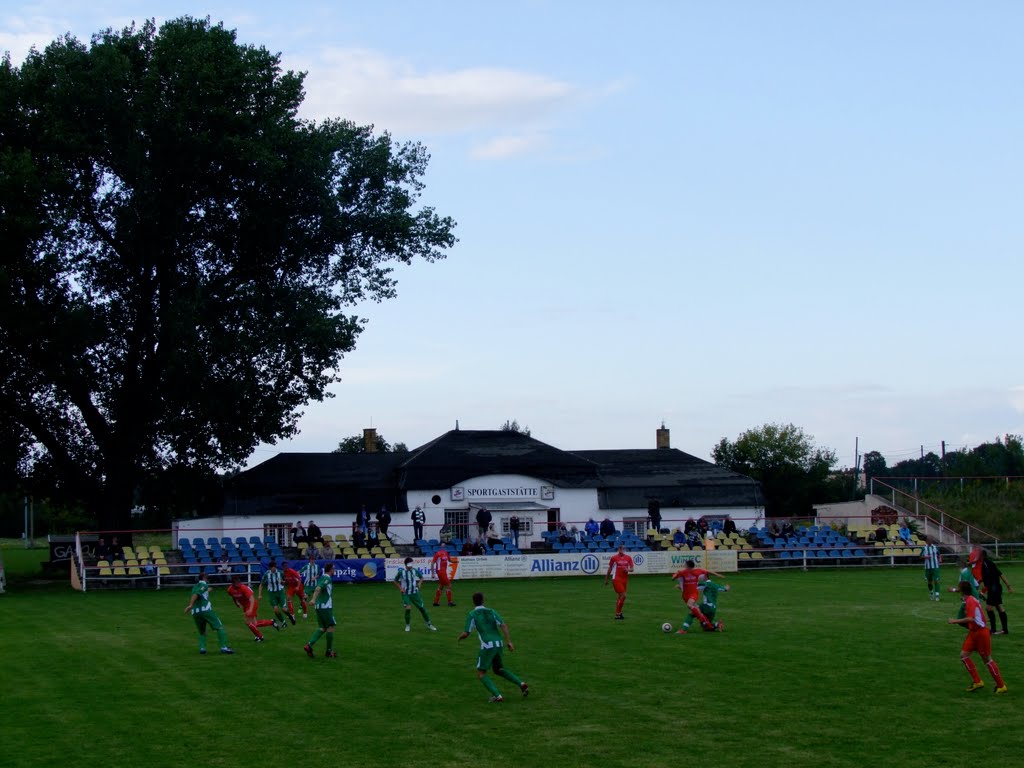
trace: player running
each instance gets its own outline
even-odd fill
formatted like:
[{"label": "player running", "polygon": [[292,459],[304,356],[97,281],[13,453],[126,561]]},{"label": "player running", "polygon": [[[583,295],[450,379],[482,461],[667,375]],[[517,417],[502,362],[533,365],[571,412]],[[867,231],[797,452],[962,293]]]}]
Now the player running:
[{"label": "player running", "polygon": [[476,666],[478,678],[491,695],[490,703],[502,703],[504,699],[499,690],[487,676],[487,671],[489,667],[498,675],[505,678],[519,687],[525,698],[529,692],[529,685],[503,666],[503,647],[507,647],[510,652],[514,652],[515,648],[511,640],[507,625],[497,612],[485,606],[483,593],[473,593],[472,599],[475,607],[468,614],[463,632],[456,638],[459,642],[470,636],[471,631],[476,631],[480,640],[480,646]]},{"label": "player running", "polygon": [[442,548],[434,553],[431,563],[431,566],[438,580],[438,586],[434,597],[433,606],[438,606],[443,590],[446,595],[449,607],[454,607],[451,585],[451,581],[453,574],[449,572],[449,566],[454,565],[457,561],[446,549]]},{"label": "player running", "polygon": [[958,587],[962,596],[964,617],[948,618],[948,623],[964,625],[968,628],[968,634],[962,646],[961,659],[973,682],[966,690],[972,692],[984,687],[984,683],[980,678],[971,657],[971,652],[977,652],[982,659],[996,684],[995,694],[1007,693],[1007,688],[1003,680],[999,669],[991,655],[991,639],[989,629],[986,625],[983,611],[979,599],[972,594],[972,584],[964,579]]},{"label": "player running", "polygon": [[282,626],[286,626],[284,621],[286,616],[294,626],[296,621],[293,613],[287,611],[283,575],[278,568],[276,560],[271,560],[268,569],[263,575],[258,590],[257,600],[262,600],[263,589],[266,585],[274,616],[278,619]]},{"label": "player running", "polygon": [[[701,601],[699,605],[700,612],[707,618],[710,626],[703,626],[704,631],[724,631],[724,624],[720,621],[716,621],[717,613],[717,601],[720,593],[732,591],[729,584],[721,585],[709,579],[702,574],[699,578],[699,587],[701,594]],[[692,613],[686,617],[678,634],[684,633],[692,623],[693,617]]]},{"label": "player running", "polygon": [[[307,592],[311,595],[315,589],[322,572],[316,561],[316,552],[309,552],[307,564],[306,562],[299,571],[302,581],[300,589],[300,595],[304,597]],[[303,619],[308,618],[307,605],[303,599]]]},{"label": "player running", "polygon": [[[701,611],[699,606],[700,596],[699,584],[701,576],[706,577],[710,575],[720,578],[724,578],[721,574],[701,568],[696,567],[695,561],[689,559],[683,569],[673,574],[671,578],[679,582],[677,587],[682,593],[682,598],[693,617],[697,618],[703,628],[707,631],[713,630],[714,626]],[[683,634],[687,633],[684,626],[676,634]]]},{"label": "player running", "polygon": [[314,657],[313,645],[326,633],[326,650],[325,657],[330,658],[336,658],[337,654],[333,647],[336,622],[333,612],[333,602],[332,598],[334,562],[329,560],[325,565],[323,575],[319,577],[317,584],[310,598],[314,605],[318,626],[303,649],[310,658]]},{"label": "player running", "polygon": [[633,558],[625,552],[625,545],[620,543],[615,554],[609,559],[609,565],[604,582],[606,587],[611,576],[613,588],[617,595],[614,619],[619,620],[625,619],[622,611],[626,598],[629,573],[634,572],[635,564]]},{"label": "player running", "polygon": [[307,616],[307,604],[301,576],[299,571],[297,571],[286,562],[283,567],[282,572],[286,593],[286,606],[288,614],[294,616],[293,597],[298,595],[304,618]]},{"label": "player running", "polygon": [[201,570],[197,584],[192,588],[191,598],[183,613],[191,613],[197,627],[199,638],[199,654],[206,654],[206,631],[208,625],[217,632],[221,654],[234,654],[233,650],[228,644],[227,636],[220,619],[212,609],[212,605],[209,599],[211,588],[206,580],[206,571]]},{"label": "player running", "polygon": [[227,594],[231,596],[236,606],[242,609],[246,624],[254,636],[255,642],[264,642],[264,635],[260,632],[259,627],[274,626],[276,630],[281,628],[274,620],[257,620],[258,603],[252,590],[249,586],[243,583],[240,575],[232,575],[231,585],[227,587]]},{"label": "player running", "polygon": [[411,608],[415,605],[423,617],[428,629],[432,631],[437,631],[436,627],[432,624],[429,614],[424,606],[420,590],[423,579],[423,573],[412,565],[413,558],[407,557],[404,561],[404,568],[397,571],[394,581],[402,596],[402,602],[404,607],[405,623],[405,631],[410,633]]}]

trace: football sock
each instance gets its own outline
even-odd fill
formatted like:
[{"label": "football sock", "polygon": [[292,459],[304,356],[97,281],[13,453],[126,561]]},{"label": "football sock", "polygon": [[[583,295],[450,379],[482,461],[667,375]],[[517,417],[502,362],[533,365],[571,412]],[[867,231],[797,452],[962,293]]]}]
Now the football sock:
[{"label": "football sock", "polygon": [[329,653],[333,648],[334,632],[326,632],[326,648]]},{"label": "football sock", "polygon": [[221,647],[228,647],[228,640],[226,631],[222,628],[217,630],[218,639]]},{"label": "football sock", "polygon": [[621,614],[624,605],[625,599],[625,595],[620,595],[616,602],[616,606],[615,610],[616,614]]},{"label": "football sock", "polygon": [[433,602],[435,603],[439,603],[440,601],[441,596],[442,592],[442,588],[438,587],[435,593],[435,594]]},{"label": "football sock", "polygon": [[199,649],[205,651],[206,649],[206,633],[199,633]]},{"label": "football sock", "polygon": [[256,627],[274,626],[274,622],[271,620],[256,620],[254,623]]},{"label": "football sock", "polygon": [[294,612],[292,599],[288,599],[287,602],[287,610],[289,614],[293,614]]},{"label": "football sock", "polygon": [[995,611],[992,609],[987,609],[987,613],[988,619],[989,624],[988,624],[990,631],[995,631]]},{"label": "football sock", "polygon": [[705,627],[710,626],[710,622],[708,620],[700,610],[695,606],[690,609],[692,615],[697,618],[701,625]]},{"label": "football sock", "polygon": [[688,630],[690,627],[692,622],[688,617],[683,623],[681,628],[684,630]]},{"label": "football sock", "polygon": [[424,619],[427,624],[430,624],[431,622],[430,616],[425,607],[420,608],[420,612]]},{"label": "football sock", "polygon": [[1008,634],[1008,630],[1007,613],[1004,611],[1000,611],[999,615],[1002,628],[1003,632]]},{"label": "football sock", "polygon": [[411,611],[407,609],[405,612],[405,624],[407,627],[410,625],[411,615]]},{"label": "football sock", "polygon": [[255,624],[247,624],[248,627],[254,636],[258,638],[263,636],[262,635]]},{"label": "football sock", "polygon": [[514,683],[517,687],[521,687],[522,682],[515,674],[504,668],[503,668],[497,673],[502,677]]},{"label": "football sock", "polygon": [[981,682],[979,675],[973,662],[970,658],[963,658],[962,662],[969,673],[973,682],[977,683]]},{"label": "football sock", "polygon": [[991,660],[985,664],[987,668],[996,683],[997,687],[1003,687],[1005,685],[1001,676],[999,668],[994,660]]},{"label": "football sock", "polygon": [[313,633],[310,638],[308,644],[312,647],[320,638],[325,633],[323,629],[317,628]]},{"label": "football sock", "polygon": [[488,691],[494,696],[499,696],[500,692],[491,680],[485,675],[480,678],[481,682]]},{"label": "football sock", "polygon": [[450,604],[452,601],[452,591],[449,587],[449,589],[446,589],[445,593],[446,593],[447,600]]}]

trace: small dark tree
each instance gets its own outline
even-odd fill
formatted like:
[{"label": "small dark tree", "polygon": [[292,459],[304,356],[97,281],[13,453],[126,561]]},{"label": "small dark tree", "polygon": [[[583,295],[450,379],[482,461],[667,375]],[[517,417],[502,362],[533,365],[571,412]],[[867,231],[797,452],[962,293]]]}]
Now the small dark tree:
[{"label": "small dark tree", "polygon": [[500,428],[501,431],[507,431],[519,433],[530,437],[531,432],[528,426],[520,426],[517,420],[513,419],[514,420],[507,420]]}]

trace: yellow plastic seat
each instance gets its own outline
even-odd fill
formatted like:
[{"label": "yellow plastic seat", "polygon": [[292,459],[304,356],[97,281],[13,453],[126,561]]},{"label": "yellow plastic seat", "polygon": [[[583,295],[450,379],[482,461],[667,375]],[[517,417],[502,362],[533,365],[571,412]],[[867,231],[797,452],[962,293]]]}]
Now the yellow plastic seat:
[{"label": "yellow plastic seat", "polygon": [[112,565],[113,577],[126,576],[125,564],[122,560],[113,560]]}]

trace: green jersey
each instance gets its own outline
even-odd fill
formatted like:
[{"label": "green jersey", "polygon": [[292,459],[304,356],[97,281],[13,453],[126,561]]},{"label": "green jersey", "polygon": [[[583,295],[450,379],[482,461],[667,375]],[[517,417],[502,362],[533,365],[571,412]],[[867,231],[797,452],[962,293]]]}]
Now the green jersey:
[{"label": "green jersey", "polygon": [[212,610],[212,605],[209,599],[209,584],[204,580],[200,580],[192,589],[192,595],[196,596],[196,599],[192,606],[191,613],[193,615]]},{"label": "green jersey", "polygon": [[280,570],[272,570],[268,569],[263,575],[261,581],[262,585],[266,587],[271,593],[284,590],[283,575]]},{"label": "green jersey", "polygon": [[502,648],[503,644],[503,637],[500,627],[504,622],[501,616],[495,611],[485,606],[477,606],[467,615],[464,631],[470,633],[475,630],[479,637],[482,649]]},{"label": "green jersey", "polygon": [[940,554],[937,546],[933,544],[926,544],[922,550],[922,556],[924,560],[924,566],[925,570],[934,570],[940,568]]},{"label": "green jersey", "polygon": [[315,588],[320,590],[316,600],[315,607],[318,609],[333,609],[332,596],[333,583],[331,578],[328,574],[324,574],[318,580]]},{"label": "green jersey", "polygon": [[709,580],[703,583],[703,594],[702,603],[713,608],[717,608],[717,601],[719,593],[726,591],[726,587]]},{"label": "green jersey", "polygon": [[971,584],[972,591],[971,594],[976,598],[980,598],[980,594],[978,590],[979,584],[977,580],[974,577],[970,566],[965,566],[960,572],[959,581],[966,581]]},{"label": "green jersey", "polygon": [[303,586],[315,589],[321,574],[321,568],[314,562],[307,562],[300,570]]},{"label": "green jersey", "polygon": [[417,594],[419,591],[419,583],[423,578],[422,572],[417,568],[403,568],[396,573],[394,581],[400,585],[404,594],[409,595]]}]

